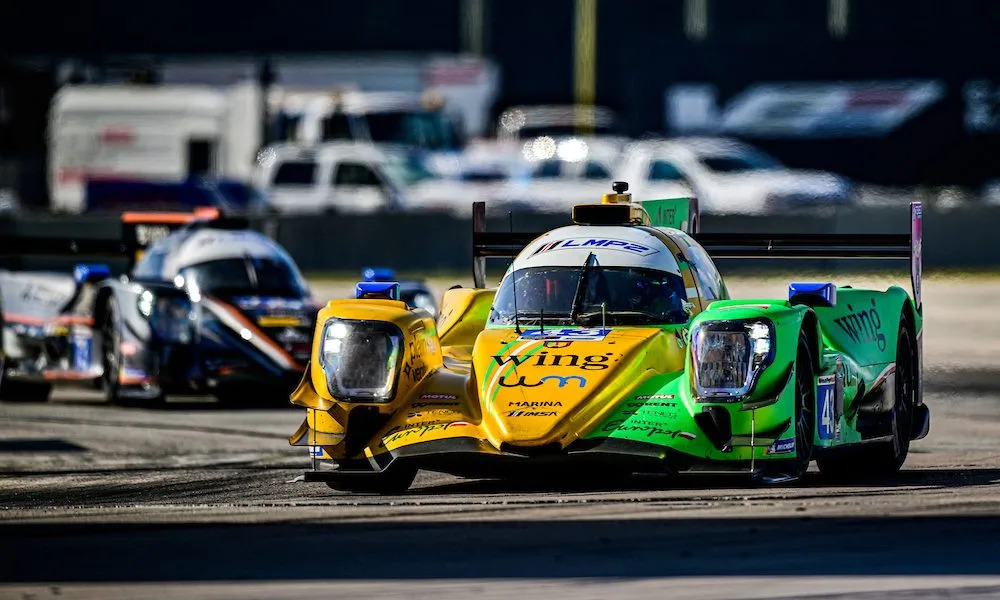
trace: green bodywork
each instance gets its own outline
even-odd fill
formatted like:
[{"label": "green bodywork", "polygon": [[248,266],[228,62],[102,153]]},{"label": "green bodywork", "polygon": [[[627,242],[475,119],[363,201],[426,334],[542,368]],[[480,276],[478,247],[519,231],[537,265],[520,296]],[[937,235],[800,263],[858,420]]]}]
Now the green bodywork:
[{"label": "green bodywork", "polygon": [[[832,407],[817,405],[816,420],[832,420],[833,439],[820,438],[821,422],[813,429],[816,449],[830,448],[863,441],[857,426],[859,391],[873,389],[878,379],[895,363],[897,338],[901,317],[905,314],[918,338],[922,329],[922,316],[913,310],[907,291],[895,286],[883,292],[838,287],[836,306],[813,308],[778,299],[717,300],[681,329],[690,343],[690,330],[709,321],[768,319],[774,325],[776,346],[773,361],[765,367],[757,384],[745,398],[737,402],[697,402],[693,389],[693,365],[688,351],[684,371],[653,374],[619,401],[616,409],[587,435],[586,439],[613,438],[658,444],[697,458],[717,461],[785,459],[796,456],[783,441],[794,440],[795,368],[800,332],[806,332],[814,358],[814,385],[824,376],[834,375],[841,363],[843,409],[840,415],[831,414]],[[700,430],[694,416],[709,406],[723,406],[730,414],[733,437],[729,451],[719,450]],[[674,335],[679,326],[664,326],[663,335]],[[826,401],[817,394],[817,404]]]}]

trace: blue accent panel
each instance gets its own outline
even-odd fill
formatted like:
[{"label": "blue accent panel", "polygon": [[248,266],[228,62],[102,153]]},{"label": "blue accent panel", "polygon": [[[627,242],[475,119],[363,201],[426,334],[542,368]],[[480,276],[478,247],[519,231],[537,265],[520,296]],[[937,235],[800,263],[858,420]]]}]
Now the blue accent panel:
[{"label": "blue accent panel", "polygon": [[820,383],[817,387],[817,429],[819,440],[833,440],[837,439],[838,421],[835,406],[835,383],[832,379],[831,381]]},{"label": "blue accent panel", "polygon": [[362,298],[367,295],[383,297],[394,300],[399,300],[399,284],[396,282],[359,282],[356,287],[356,298]]},{"label": "blue accent panel", "polygon": [[104,264],[80,263],[74,266],[73,274],[74,280],[77,285],[90,281],[99,281],[110,277],[110,270],[108,266]]},{"label": "blue accent panel", "polygon": [[788,297],[790,301],[798,301],[793,303],[805,304],[812,306],[825,306],[832,307],[836,305],[836,287],[833,283],[827,282],[794,282],[789,284],[789,293]]},{"label": "blue accent panel", "polygon": [[363,281],[370,282],[392,282],[397,280],[395,271],[393,269],[385,267],[366,267],[362,272]]},{"label": "blue accent panel", "polygon": [[73,370],[80,372],[86,372],[90,370],[91,360],[92,338],[90,334],[85,335],[74,335],[72,339],[73,341]]}]

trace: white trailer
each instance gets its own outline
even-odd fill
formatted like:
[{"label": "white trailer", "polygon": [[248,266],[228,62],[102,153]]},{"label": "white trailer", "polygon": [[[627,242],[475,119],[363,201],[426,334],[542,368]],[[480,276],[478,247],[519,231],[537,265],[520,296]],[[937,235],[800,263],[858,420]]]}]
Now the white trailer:
[{"label": "white trailer", "polygon": [[170,183],[181,182],[193,177],[208,177],[249,182],[253,172],[256,154],[261,144],[261,97],[258,87],[248,82],[224,88],[188,85],[154,86],[124,85],[85,85],[65,87],[56,94],[51,107],[49,129],[49,183],[51,208],[55,211],[77,213],[85,210],[86,181],[103,179],[148,181]]}]

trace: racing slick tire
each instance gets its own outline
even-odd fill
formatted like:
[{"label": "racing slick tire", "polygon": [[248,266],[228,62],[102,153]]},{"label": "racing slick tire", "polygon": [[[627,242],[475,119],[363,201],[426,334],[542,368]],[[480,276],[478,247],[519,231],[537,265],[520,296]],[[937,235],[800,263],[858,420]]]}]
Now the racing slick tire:
[{"label": "racing slick tire", "polygon": [[896,401],[891,412],[891,441],[863,445],[851,452],[818,459],[817,464],[822,474],[835,479],[845,479],[853,477],[867,477],[891,475],[899,471],[907,456],[910,444],[914,410],[916,373],[915,349],[913,331],[904,312],[900,322],[897,341],[895,384]]},{"label": "racing slick tire", "polygon": [[4,377],[0,383],[0,400],[7,402],[40,403],[46,402],[49,398],[52,388],[52,384],[35,382],[14,380]]},{"label": "racing slick tire", "polygon": [[812,355],[806,334],[800,330],[795,368],[796,399],[794,424],[796,457],[791,459],[770,461],[763,469],[764,479],[779,482],[799,480],[804,476],[812,459],[814,445],[816,394]]},{"label": "racing slick tire", "polygon": [[408,489],[416,477],[417,469],[403,466],[396,466],[383,472],[375,473],[347,473],[339,475],[334,479],[326,481],[327,486],[334,490],[343,492],[364,493],[387,495],[401,494]]},{"label": "racing slick tire", "polygon": [[102,343],[102,363],[103,371],[101,382],[105,398],[108,403],[121,406],[131,406],[158,407],[164,403],[164,397],[160,395],[154,398],[143,400],[134,399],[123,396],[118,376],[122,362],[121,343],[121,334],[118,322],[118,310],[117,299],[113,296],[108,296],[100,322],[100,328]]}]

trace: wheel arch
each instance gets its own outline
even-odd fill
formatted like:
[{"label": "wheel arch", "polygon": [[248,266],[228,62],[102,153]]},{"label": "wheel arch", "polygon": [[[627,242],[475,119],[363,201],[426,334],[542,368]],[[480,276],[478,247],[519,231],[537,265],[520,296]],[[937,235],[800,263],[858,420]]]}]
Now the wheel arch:
[{"label": "wheel arch", "polygon": [[810,309],[804,311],[801,322],[800,331],[805,335],[808,346],[811,352],[811,360],[813,372],[817,374],[821,372],[822,349],[822,338],[819,327],[819,321],[814,311]]}]

